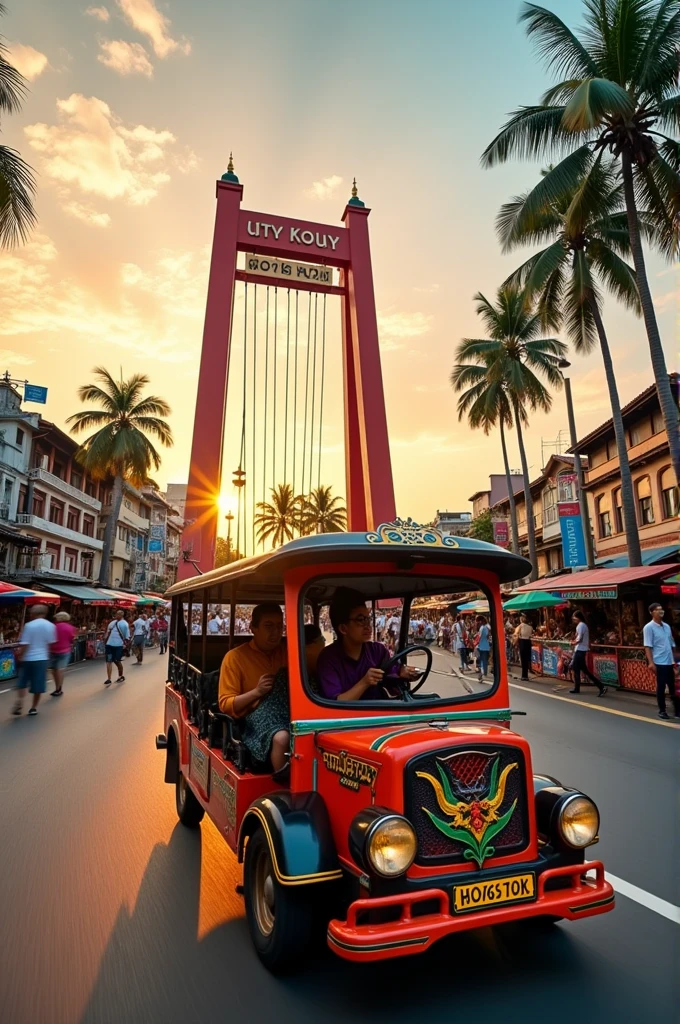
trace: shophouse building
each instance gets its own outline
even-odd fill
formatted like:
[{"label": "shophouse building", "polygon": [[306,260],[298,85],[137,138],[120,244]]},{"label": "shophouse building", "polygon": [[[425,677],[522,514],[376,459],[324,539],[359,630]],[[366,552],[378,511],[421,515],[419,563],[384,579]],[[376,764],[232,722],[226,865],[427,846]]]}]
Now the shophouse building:
[{"label": "shophouse building", "polygon": [[468,536],[472,520],[472,513],[468,511],[463,512],[459,512],[444,510],[438,510],[433,521],[433,526],[444,535],[457,536]]},{"label": "shophouse building", "polygon": [[[670,461],[668,440],[655,386],[651,385],[625,406],[622,412],[633,485],[637,521],[644,564],[680,561],[680,494]],[[577,443],[575,451],[589,458],[585,484],[594,530],[598,563],[621,567],[628,566],[628,560],[622,513],[620,468],[612,420],[609,419]],[[680,375],[671,373],[670,378],[674,399],[679,405]]]}]

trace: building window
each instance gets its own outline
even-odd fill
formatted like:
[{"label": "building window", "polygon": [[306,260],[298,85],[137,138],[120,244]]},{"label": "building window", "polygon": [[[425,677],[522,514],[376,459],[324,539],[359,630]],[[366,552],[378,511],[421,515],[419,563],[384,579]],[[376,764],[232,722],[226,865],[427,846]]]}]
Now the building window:
[{"label": "building window", "polygon": [[54,459],[52,473],[60,479],[65,481],[66,477],[66,464],[56,459]]},{"label": "building window", "polygon": [[77,489],[82,491],[82,475],[79,471],[74,468],[72,468],[70,480],[70,484]]},{"label": "building window", "polygon": [[35,490],[33,496],[33,503],[32,514],[37,517],[44,518],[45,506],[45,493]]},{"label": "building window", "polygon": [[45,564],[46,568],[59,569],[60,565],[60,558],[61,550],[60,546],[48,543],[47,542],[45,550]]},{"label": "building window", "polygon": [[664,519],[672,518],[680,515],[680,491],[674,479],[674,475],[672,467],[667,467],[659,474],[663,514]]},{"label": "building window", "polygon": [[614,515],[615,531],[620,534],[624,529],[624,522],[622,508],[622,493],[621,488],[617,488],[613,493],[614,505]]},{"label": "building window", "polygon": [[665,425],[663,415],[661,410],[657,410],[653,413],[652,420],[652,426],[653,434],[657,434],[663,432],[665,429]]},{"label": "building window", "polygon": [[595,468],[603,464],[607,461],[607,447],[605,446],[593,452],[590,458],[590,464],[591,468]]},{"label": "building window", "polygon": [[77,573],[78,557],[78,553],[76,550],[65,548],[64,551],[64,569],[69,572],[76,574]]},{"label": "building window", "polygon": [[597,498],[598,518],[598,529],[600,540],[612,536],[611,498],[611,494],[602,494]]},{"label": "building window", "polygon": [[87,495],[91,497],[96,498],[97,485],[95,481],[88,479],[86,484],[85,491]]},{"label": "building window", "polygon": [[120,540],[126,542],[128,538],[128,531],[126,527],[118,525],[118,536]]},{"label": "building window", "polygon": [[615,438],[608,441],[607,444],[607,455],[608,461],[618,456],[617,447]]},{"label": "building window", "polygon": [[94,537],[94,529],[95,521],[94,516],[83,514],[83,523],[82,530],[83,534],[90,537]]},{"label": "building window", "polygon": [[650,477],[644,477],[636,482],[638,505],[638,513],[640,525],[648,525],[654,523],[654,514],[651,493]]},{"label": "building window", "polygon": [[63,525],[64,515],[64,504],[56,501],[52,498],[50,501],[49,514],[49,521],[56,525]]},{"label": "building window", "polygon": [[577,500],[576,491],[576,486],[573,472],[562,473],[558,478],[558,501],[573,501]]},{"label": "building window", "polygon": [[93,557],[92,553],[85,553],[81,555],[81,575],[88,578],[92,578],[93,574]]},{"label": "building window", "polygon": [[652,423],[651,419],[647,418],[640,421],[630,428],[630,447],[638,445],[652,436]]},{"label": "building window", "polygon": [[20,428],[16,428],[16,445],[20,447],[22,446],[24,438],[24,431]]},{"label": "building window", "polygon": [[67,521],[67,527],[76,532],[80,532],[80,511],[69,506]]}]

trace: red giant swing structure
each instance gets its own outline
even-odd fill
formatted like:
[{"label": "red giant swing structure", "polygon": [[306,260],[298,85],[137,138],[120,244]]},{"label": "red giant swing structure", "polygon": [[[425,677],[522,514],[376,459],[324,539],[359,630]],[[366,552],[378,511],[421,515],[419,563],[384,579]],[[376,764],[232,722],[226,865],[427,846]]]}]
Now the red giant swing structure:
[{"label": "red giant swing structure", "polygon": [[[253,362],[257,357],[257,287],[266,289],[266,356],[269,360],[271,298],[275,331],[283,313],[287,348],[286,379],[287,389],[289,360],[297,359],[300,296],[309,306],[305,352],[308,374],[313,333],[314,367],[317,360],[317,332],[325,347],[327,295],[340,297],[344,407],[344,440],[348,530],[367,531],[395,519],[395,504],[381,366],[368,227],[369,210],[357,196],[356,182],[342,216],[342,226],[316,223],[242,209],[243,188],[235,174],[231,157],[228,170],[217,183],[217,200],[187,494],[179,580],[213,568],[217,529],[230,359],[234,344],[234,312],[238,289],[242,287],[245,308],[244,349],[250,339]],[[274,388],[271,428],[272,444],[289,423],[287,390],[285,426],[276,422],[276,392]],[[241,454],[243,460],[246,437],[246,350],[244,364]],[[248,288],[255,291],[255,302],[251,304],[251,318],[255,318],[252,336],[248,332]],[[233,482],[244,489],[246,472],[241,460]],[[238,265],[238,253],[247,253],[243,270]],[[305,399],[305,438],[307,434],[307,395]],[[314,395],[312,391],[312,432],[314,428]],[[320,322],[317,316],[319,302],[324,312]],[[335,267],[338,272],[338,284],[333,283]],[[303,455],[303,481],[307,455]],[[269,404],[265,393],[265,416]],[[265,421],[265,449],[268,435]],[[323,394],[323,368],[320,401]]]}]

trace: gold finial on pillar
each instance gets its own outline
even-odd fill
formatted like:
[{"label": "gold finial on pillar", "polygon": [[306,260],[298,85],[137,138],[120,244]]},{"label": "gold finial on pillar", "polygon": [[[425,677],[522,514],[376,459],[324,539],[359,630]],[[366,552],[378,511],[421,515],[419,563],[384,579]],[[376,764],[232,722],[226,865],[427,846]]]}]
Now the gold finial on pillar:
[{"label": "gold finial on pillar", "polygon": [[227,170],[221,177],[221,180],[224,181],[238,184],[239,180],[234,171],[233,154],[234,153],[230,152],[229,160]]},{"label": "gold finial on pillar", "polygon": [[358,191],[357,187],[356,178],[354,178],[352,187],[351,192],[351,197],[348,204],[353,206],[360,207],[364,207],[365,204],[362,202],[358,196]]},{"label": "gold finial on pillar", "polygon": [[352,197],[357,197],[358,193],[357,185],[356,181],[356,177],[354,177],[353,182],[353,184],[351,192]]},{"label": "gold finial on pillar", "polygon": [[234,171],[233,154],[231,151],[230,154],[227,171],[228,170],[231,174]]}]

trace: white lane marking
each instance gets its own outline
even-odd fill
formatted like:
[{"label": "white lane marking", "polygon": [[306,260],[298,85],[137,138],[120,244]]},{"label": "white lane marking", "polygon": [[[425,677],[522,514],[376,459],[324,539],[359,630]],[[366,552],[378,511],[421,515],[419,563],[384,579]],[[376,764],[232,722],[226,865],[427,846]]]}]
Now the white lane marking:
[{"label": "white lane marking", "polygon": [[510,687],[523,691],[528,692],[544,697],[569,703],[573,707],[586,708],[636,720],[660,726],[675,728],[680,727],[672,722],[659,719],[651,719],[644,716],[622,711],[608,707],[581,702],[573,700],[568,697],[563,697],[556,694],[548,693],[514,683],[509,683]]},{"label": "white lane marking", "polygon": [[606,871],[606,877],[617,892],[675,923],[680,925],[680,908],[663,899],[652,894]]},{"label": "white lane marking", "polygon": [[11,692],[11,688],[7,688],[7,689],[0,690],[0,694],[8,692]]}]

